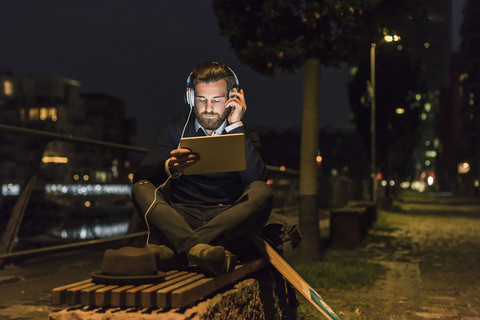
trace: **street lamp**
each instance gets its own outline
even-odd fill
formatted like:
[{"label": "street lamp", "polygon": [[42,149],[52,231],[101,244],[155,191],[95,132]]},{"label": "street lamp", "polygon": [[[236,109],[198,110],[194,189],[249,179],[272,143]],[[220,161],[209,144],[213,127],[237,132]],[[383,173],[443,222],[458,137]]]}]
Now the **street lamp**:
[{"label": "street lamp", "polygon": [[[376,116],[376,104],[375,81],[375,52],[377,44],[375,43],[371,43],[370,52],[370,82],[368,86],[370,98],[371,108],[371,124],[370,128],[371,132],[371,168],[372,190],[372,202],[376,204],[377,200],[376,166],[376,126],[375,122]],[[387,35],[384,29],[384,38],[379,42],[382,43],[383,41],[388,42],[400,41],[401,37],[397,35]]]}]

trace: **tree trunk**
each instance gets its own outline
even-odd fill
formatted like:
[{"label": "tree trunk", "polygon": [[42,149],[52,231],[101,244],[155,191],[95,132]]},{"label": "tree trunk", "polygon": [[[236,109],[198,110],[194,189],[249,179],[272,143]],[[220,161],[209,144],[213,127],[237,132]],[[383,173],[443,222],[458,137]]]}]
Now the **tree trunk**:
[{"label": "tree trunk", "polygon": [[318,169],[316,161],[316,157],[318,153],[319,127],[320,84],[321,80],[321,64],[319,59],[310,58],[305,61],[304,76],[303,107],[302,118],[301,147],[300,161],[299,220],[299,226],[303,236],[302,247],[302,262],[319,260],[321,256],[317,197],[318,183]]}]

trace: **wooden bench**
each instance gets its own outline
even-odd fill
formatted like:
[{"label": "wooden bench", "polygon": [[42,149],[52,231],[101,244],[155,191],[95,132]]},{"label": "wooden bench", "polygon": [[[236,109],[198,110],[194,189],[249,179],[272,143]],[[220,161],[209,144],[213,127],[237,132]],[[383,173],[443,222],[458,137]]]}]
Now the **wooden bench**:
[{"label": "wooden bench", "polygon": [[336,209],[330,211],[330,239],[333,245],[351,247],[358,245],[364,238],[368,230],[366,218],[366,207],[344,207]]},{"label": "wooden bench", "polygon": [[173,270],[168,272],[163,282],[154,284],[135,285],[107,285],[94,283],[92,279],[88,279],[52,289],[51,296],[52,305],[80,305],[94,307],[132,307],[157,308],[182,308],[215,292],[222,288],[239,280],[249,274],[259,270],[268,264],[264,258],[257,258],[251,261],[236,266],[233,272],[213,277],[208,277],[203,274],[187,270]]}]

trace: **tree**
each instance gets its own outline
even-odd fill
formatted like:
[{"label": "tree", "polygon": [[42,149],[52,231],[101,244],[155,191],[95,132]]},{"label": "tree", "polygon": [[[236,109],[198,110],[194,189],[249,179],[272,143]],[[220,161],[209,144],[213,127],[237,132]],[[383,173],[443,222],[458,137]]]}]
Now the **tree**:
[{"label": "tree", "polygon": [[419,1],[411,0],[314,0],[213,0],[213,7],[218,19],[220,33],[229,38],[229,42],[241,61],[260,73],[271,76],[278,70],[285,72],[291,72],[304,67],[304,82],[300,171],[300,207],[299,222],[304,238],[302,245],[302,261],[320,259],[320,243],[318,223],[317,192],[317,168],[315,160],[318,150],[320,83],[321,66],[338,66],[342,63],[352,64],[368,52],[370,43],[380,35],[383,28],[408,17],[413,12],[417,11]]}]

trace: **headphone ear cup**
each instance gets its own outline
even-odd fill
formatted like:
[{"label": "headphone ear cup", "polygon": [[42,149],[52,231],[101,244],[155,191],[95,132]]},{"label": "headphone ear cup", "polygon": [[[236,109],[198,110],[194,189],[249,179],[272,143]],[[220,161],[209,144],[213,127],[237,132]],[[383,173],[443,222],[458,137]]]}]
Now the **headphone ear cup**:
[{"label": "headphone ear cup", "polygon": [[191,87],[188,92],[189,96],[189,103],[190,107],[194,108],[195,95],[194,91]]}]

